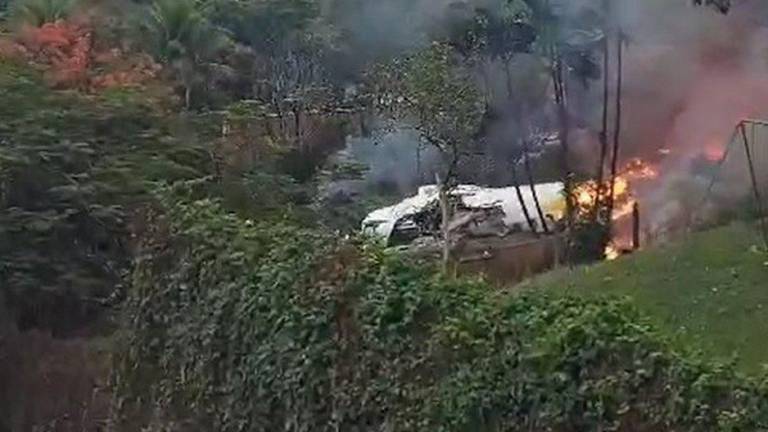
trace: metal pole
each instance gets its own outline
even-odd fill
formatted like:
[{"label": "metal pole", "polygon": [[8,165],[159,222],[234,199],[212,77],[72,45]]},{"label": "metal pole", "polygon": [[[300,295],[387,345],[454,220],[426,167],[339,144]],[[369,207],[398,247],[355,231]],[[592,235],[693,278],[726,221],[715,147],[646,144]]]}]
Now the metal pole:
[{"label": "metal pole", "polygon": [[[757,208],[758,211],[759,223],[765,247],[768,248],[768,228],[766,225],[765,217],[762,200],[758,185],[758,182],[755,170],[749,141],[747,137],[746,127],[743,121],[740,126],[748,161],[750,175]],[[752,127],[754,128],[754,123]]]},{"label": "metal pole", "polygon": [[728,158],[732,149],[733,144],[736,139],[739,132],[740,126],[744,123],[739,123],[741,124],[737,125],[729,140],[725,151],[723,156],[718,163],[716,170],[713,174],[705,194],[702,201],[697,208],[701,208],[705,204],[713,189],[718,179],[724,164]]}]

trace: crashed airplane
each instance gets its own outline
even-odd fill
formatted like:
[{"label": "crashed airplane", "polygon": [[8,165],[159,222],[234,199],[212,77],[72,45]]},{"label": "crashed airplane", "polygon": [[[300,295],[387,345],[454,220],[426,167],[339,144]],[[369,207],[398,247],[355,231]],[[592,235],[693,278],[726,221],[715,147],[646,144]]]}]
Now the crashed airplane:
[{"label": "crashed airplane", "polygon": [[[535,189],[551,235],[541,235],[543,224],[539,217],[530,186],[521,187],[520,191],[538,232],[533,234],[526,219],[515,188],[486,188],[469,185],[458,186],[451,191],[450,198],[455,211],[449,226],[452,261],[458,272],[481,274],[500,284],[515,283],[529,276],[555,267],[563,255],[564,245],[560,223],[565,207],[562,183],[536,184]],[[394,247],[416,256],[437,258],[440,254],[442,241],[439,190],[435,185],[421,187],[417,194],[395,205],[374,211],[363,222],[363,232],[387,242],[387,246]]]},{"label": "crashed airplane", "polygon": [[[487,188],[471,185],[462,185],[452,189],[450,194],[456,211],[451,224],[451,231],[462,229],[469,237],[504,237],[512,234],[531,231],[514,187],[502,188]],[[419,238],[434,236],[440,232],[439,189],[436,185],[422,186],[416,195],[408,198],[395,205],[374,211],[365,218],[362,225],[363,232],[382,239],[392,246],[408,244]],[[556,225],[563,213],[565,205],[562,183],[536,184],[535,189],[548,226]],[[530,186],[522,186],[520,190],[529,213],[538,230],[545,225],[540,219]]]}]

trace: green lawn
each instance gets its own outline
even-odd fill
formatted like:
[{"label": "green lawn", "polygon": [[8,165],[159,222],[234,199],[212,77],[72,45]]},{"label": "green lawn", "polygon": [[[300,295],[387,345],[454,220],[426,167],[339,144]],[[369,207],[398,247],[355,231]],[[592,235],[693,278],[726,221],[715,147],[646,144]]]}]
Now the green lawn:
[{"label": "green lawn", "polygon": [[661,329],[668,332],[674,341],[722,360],[738,356],[738,364],[745,372],[754,373],[760,371],[763,364],[768,364],[768,256],[757,247],[761,244],[758,232],[745,224],[739,224],[695,235],[677,244],[655,248],[613,262],[575,269],[552,272],[524,284],[523,289],[535,289],[567,295],[613,295],[627,297]]}]

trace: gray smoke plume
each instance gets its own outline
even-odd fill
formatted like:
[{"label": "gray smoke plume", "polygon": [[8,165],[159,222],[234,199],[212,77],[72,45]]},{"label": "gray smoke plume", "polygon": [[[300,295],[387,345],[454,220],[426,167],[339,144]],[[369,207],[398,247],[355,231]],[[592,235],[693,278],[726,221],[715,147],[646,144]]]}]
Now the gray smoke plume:
[{"label": "gray smoke plume", "polygon": [[[747,169],[744,157],[732,157],[722,169],[739,175],[696,169],[700,161],[717,162],[722,158],[737,124],[745,118],[768,118],[768,30],[765,26],[768,9],[767,2],[752,1],[736,2],[730,15],[721,15],[702,8],[692,8],[685,2],[651,0],[642,2],[622,1],[617,20],[629,38],[625,67],[623,157],[640,157],[660,161],[660,180],[641,186],[640,199],[649,231],[657,236],[691,226],[694,219],[710,217],[723,208],[740,204],[750,191],[745,173]],[[714,175],[721,177],[713,190],[707,189]]]},{"label": "gray smoke plume", "polygon": [[[610,0],[612,12],[609,29],[620,29],[626,37],[621,160],[639,157],[659,164],[660,180],[640,186],[639,195],[649,225],[657,232],[688,218],[681,210],[693,206],[687,201],[704,191],[712,172],[695,170],[697,161],[716,160],[721,156],[736,125],[744,118],[768,118],[768,0],[736,0],[730,14],[723,15],[709,8],[693,7],[691,0]],[[462,180],[501,186],[510,183],[506,161],[519,153],[519,140],[536,131],[556,131],[551,108],[551,89],[547,90],[546,73],[542,75],[534,56],[522,55],[512,63],[513,101],[500,108],[486,126],[485,159],[480,158],[464,171]],[[451,0],[372,0],[357,3],[344,17],[355,42],[368,58],[380,58],[423,46],[448,23],[456,2]],[[385,140],[354,140],[349,145],[371,166],[369,182],[395,184],[407,191],[425,178],[413,167],[418,138],[412,134],[396,134]],[[573,140],[578,159],[574,165],[588,174],[596,170],[601,108],[601,84],[594,80],[588,87],[578,82],[570,82],[571,108],[576,125]],[[603,2],[599,0],[564,0],[559,11],[566,20],[593,19],[583,9]],[[478,70],[477,85],[490,85],[497,94],[503,91],[506,81],[500,64],[491,64],[482,74]],[[742,180],[718,185],[720,196],[744,195],[749,190]],[[430,163],[439,164],[439,159],[425,158],[422,167],[428,172]],[[727,201],[716,197],[713,205]],[[573,22],[573,27],[580,27],[581,22]]]}]

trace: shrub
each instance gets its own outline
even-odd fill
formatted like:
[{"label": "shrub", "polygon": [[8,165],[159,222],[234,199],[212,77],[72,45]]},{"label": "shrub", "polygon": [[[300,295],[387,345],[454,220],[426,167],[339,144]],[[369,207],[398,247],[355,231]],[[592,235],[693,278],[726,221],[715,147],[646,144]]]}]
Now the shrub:
[{"label": "shrub", "polygon": [[207,173],[208,154],[192,141],[183,143],[170,137],[166,124],[149,105],[124,98],[86,98],[75,94],[51,92],[43,83],[40,76],[25,69],[0,62],[0,134],[3,138],[0,147],[0,286],[22,326],[51,328],[64,331],[86,318],[114,292],[119,292],[123,274],[128,269],[130,240],[128,227],[132,211],[148,198],[147,187],[152,181],[194,178]]},{"label": "shrub", "polygon": [[338,239],[282,223],[241,220],[211,200],[198,201],[165,190],[152,235],[145,238],[126,309],[124,349],[116,357],[117,422],[132,420],[161,429],[185,423],[201,430],[234,431],[381,431],[678,430],[760,430],[768,426],[768,393],[761,383],[736,375],[730,367],[705,364],[674,353],[634,310],[622,302],[548,298],[543,296],[496,294],[480,281],[446,279],[437,272],[360,241]]}]

